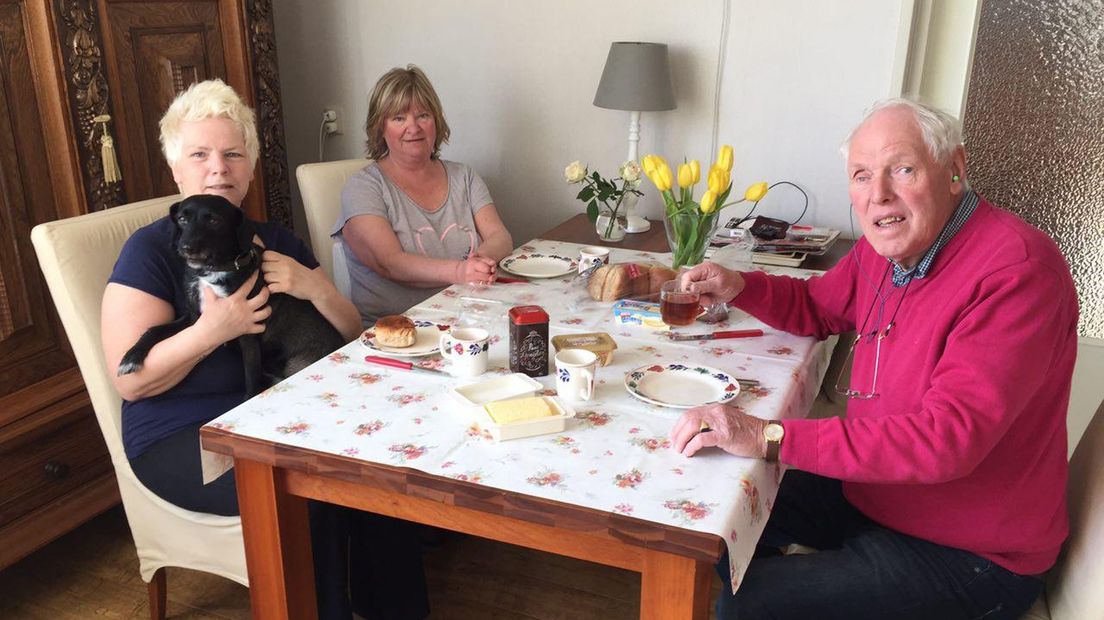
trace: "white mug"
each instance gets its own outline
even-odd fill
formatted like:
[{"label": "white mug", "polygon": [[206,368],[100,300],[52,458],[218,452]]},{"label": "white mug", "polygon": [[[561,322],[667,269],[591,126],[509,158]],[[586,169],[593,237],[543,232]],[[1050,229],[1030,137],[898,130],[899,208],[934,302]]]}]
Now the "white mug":
[{"label": "white mug", "polygon": [[594,246],[586,246],[580,249],[580,258],[578,262],[578,272],[582,273],[597,263],[605,264],[609,264],[609,258],[610,250],[606,248]]},{"label": "white mug", "polygon": [[556,386],[558,395],[568,401],[573,402],[590,400],[593,395],[596,369],[599,363],[598,355],[588,350],[582,349],[563,349],[556,354],[555,359],[557,371],[556,376]]},{"label": "white mug", "polygon": [[441,334],[439,345],[442,357],[449,360],[454,375],[461,377],[472,377],[480,375],[486,372],[488,367],[489,333],[486,329],[470,327],[458,327]]}]

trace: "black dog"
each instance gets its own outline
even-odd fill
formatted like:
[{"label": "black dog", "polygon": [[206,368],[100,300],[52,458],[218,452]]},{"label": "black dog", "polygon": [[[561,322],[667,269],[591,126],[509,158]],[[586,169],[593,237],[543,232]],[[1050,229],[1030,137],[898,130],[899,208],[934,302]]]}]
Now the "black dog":
[{"label": "black dog", "polygon": [[[263,248],[253,243],[254,227],[238,208],[220,196],[197,194],[171,206],[169,216],[174,224],[173,243],[175,251],[186,261],[184,289],[188,291],[187,313],[171,322],[148,329],[123,357],[118,370],[119,376],[140,370],[151,349],[157,344],[196,322],[201,310],[201,286],[210,286],[218,296],[225,297],[237,291],[260,267]],[[317,310],[310,302],[282,293],[272,293],[267,301],[272,310],[262,334],[247,334],[239,337],[245,371],[246,397],[251,396],[293,374],[345,344],[344,338]],[[264,285],[262,273],[248,296],[254,297]]]}]

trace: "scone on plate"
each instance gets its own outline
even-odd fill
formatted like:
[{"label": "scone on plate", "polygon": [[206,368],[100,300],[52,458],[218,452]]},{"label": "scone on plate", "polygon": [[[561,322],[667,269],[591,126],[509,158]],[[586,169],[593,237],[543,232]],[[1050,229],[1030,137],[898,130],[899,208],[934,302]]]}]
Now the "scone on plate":
[{"label": "scone on plate", "polygon": [[374,328],[376,344],[394,348],[404,348],[413,345],[416,340],[416,327],[410,319],[401,315],[389,315],[380,318],[376,323]]}]

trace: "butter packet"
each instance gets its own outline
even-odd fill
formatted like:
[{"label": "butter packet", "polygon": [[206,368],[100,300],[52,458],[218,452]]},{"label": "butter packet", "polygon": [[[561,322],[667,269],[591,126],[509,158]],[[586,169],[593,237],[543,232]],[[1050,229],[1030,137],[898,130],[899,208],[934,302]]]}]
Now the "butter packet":
[{"label": "butter packet", "polygon": [[612,360],[613,351],[617,348],[617,344],[609,334],[604,332],[592,332],[594,333],[564,334],[552,337],[551,342],[556,352],[565,349],[583,349],[591,351],[597,355],[602,366],[607,366]]},{"label": "butter packet", "polygon": [[618,300],[613,306],[614,321],[619,325],[632,325],[663,330],[669,329],[668,325],[662,321],[659,302],[632,300]]}]

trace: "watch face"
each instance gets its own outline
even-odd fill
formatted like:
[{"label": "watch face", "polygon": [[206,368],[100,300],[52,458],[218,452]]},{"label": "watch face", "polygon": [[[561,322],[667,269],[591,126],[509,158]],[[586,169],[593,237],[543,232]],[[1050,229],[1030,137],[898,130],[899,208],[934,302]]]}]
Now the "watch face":
[{"label": "watch face", "polygon": [[779,441],[783,438],[784,432],[784,428],[781,424],[775,423],[771,423],[766,426],[764,432],[765,438],[769,441]]}]

